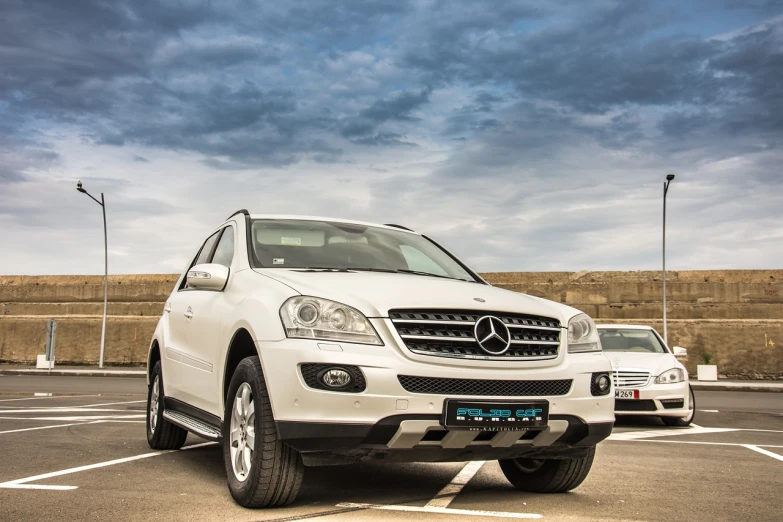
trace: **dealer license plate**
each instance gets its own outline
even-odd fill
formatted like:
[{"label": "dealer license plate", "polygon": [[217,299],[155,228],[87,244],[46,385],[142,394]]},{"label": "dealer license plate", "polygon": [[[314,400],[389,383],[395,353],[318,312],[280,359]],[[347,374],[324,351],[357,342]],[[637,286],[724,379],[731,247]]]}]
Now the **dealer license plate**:
[{"label": "dealer license plate", "polygon": [[639,399],[639,390],[625,390],[615,389],[615,398],[622,399]]},{"label": "dealer license plate", "polygon": [[460,428],[465,429],[505,431],[535,429],[540,429],[548,425],[549,403],[545,400],[521,401],[471,401],[446,399],[442,423],[446,428]]}]

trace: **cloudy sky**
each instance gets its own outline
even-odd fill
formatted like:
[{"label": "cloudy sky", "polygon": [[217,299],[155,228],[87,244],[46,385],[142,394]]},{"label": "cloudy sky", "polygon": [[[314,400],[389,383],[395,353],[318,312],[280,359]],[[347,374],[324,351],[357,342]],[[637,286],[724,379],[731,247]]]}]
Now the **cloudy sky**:
[{"label": "cloudy sky", "polygon": [[640,270],[660,268],[662,184],[667,172],[677,174],[668,196],[667,259],[671,269],[781,268],[783,257],[783,2],[771,0],[541,1],[382,0],[341,2],[320,0],[2,0],[0,14],[0,274],[102,273],[103,238],[100,207],[74,189],[78,179],[94,194],[106,193],[111,273],[180,272],[211,229],[240,207],[252,212],[320,215],[405,224],[442,242],[480,271]]}]

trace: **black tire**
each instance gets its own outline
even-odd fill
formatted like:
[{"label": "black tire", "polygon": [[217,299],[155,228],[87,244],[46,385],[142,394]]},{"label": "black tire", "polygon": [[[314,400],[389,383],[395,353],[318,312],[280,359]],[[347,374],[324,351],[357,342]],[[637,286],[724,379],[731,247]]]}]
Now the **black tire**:
[{"label": "black tire", "polygon": [[[161,364],[157,361],[150,375],[150,382],[148,386],[148,393],[146,423],[147,440],[150,447],[159,450],[180,449],[184,444],[188,434],[186,430],[169,422],[163,418],[164,392]],[[156,392],[156,382],[158,387]]]},{"label": "black tire", "polygon": [[534,459],[516,458],[499,460],[500,467],[506,477],[516,489],[527,492],[544,493],[559,493],[569,491],[579,486],[586,478],[591,468],[595,453],[595,446],[589,448],[588,456],[580,459],[544,459],[538,460]]},{"label": "black tire", "polygon": [[692,422],[695,415],[695,396],[693,390],[689,384],[689,401],[690,409],[689,407],[690,414],[684,417],[661,417],[661,419],[667,426],[678,427],[688,427]]},{"label": "black tire", "polygon": [[[304,467],[300,454],[279,440],[260,362],[258,357],[250,357],[241,361],[233,375],[228,389],[223,426],[223,455],[230,493],[237,503],[248,508],[257,508],[289,505],[296,498],[302,482]],[[250,396],[246,403],[252,412],[245,417],[242,413],[236,413],[236,421],[240,427],[232,440],[232,417],[237,399],[237,394],[248,389],[245,385],[249,385]],[[244,448],[252,444],[249,458]],[[231,452],[233,447],[236,452],[233,459]],[[247,442],[252,435],[253,442]],[[239,466],[239,471],[235,471],[235,466]]]}]

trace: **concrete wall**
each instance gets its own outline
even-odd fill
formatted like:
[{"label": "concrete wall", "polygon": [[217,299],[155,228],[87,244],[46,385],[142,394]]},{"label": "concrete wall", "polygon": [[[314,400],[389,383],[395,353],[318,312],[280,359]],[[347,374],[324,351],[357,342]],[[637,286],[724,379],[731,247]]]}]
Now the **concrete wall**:
[{"label": "concrete wall", "polygon": [[[689,351],[688,369],[694,371],[702,353],[711,353],[721,373],[730,377],[763,378],[783,378],[783,270],[754,270],[750,271],[697,271],[667,272],[669,344],[685,346]],[[58,363],[86,364],[95,362],[98,357],[103,294],[102,276],[0,276],[0,362],[32,362],[45,345],[46,322],[50,318],[58,319],[57,342]],[[662,294],[660,272],[588,272],[494,273],[482,274],[491,284],[507,289],[543,297],[579,308],[601,322],[650,324],[661,332]],[[109,277],[109,314],[105,360],[112,364],[144,364],[148,343],[165,301],[177,279],[178,275],[129,275]]]}]

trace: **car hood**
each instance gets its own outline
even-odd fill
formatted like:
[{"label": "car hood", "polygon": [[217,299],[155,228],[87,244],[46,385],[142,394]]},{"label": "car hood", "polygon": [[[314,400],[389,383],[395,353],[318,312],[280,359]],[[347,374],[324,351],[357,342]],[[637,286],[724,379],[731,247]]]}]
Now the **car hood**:
[{"label": "car hood", "polygon": [[451,310],[455,309],[494,312],[509,312],[544,316],[558,319],[563,326],[567,326],[568,319],[581,312],[568,306],[539,298],[482,284],[412,274],[371,272],[308,272],[286,269],[255,269],[255,271],[289,286],[300,294],[329,299],[354,307],[369,317],[388,317],[389,310],[419,308]]},{"label": "car hood", "polygon": [[671,353],[641,353],[633,352],[605,351],[604,353],[611,363],[613,368],[618,370],[631,369],[635,369],[649,371],[653,376],[657,376],[661,373],[672,368],[685,368]]}]

